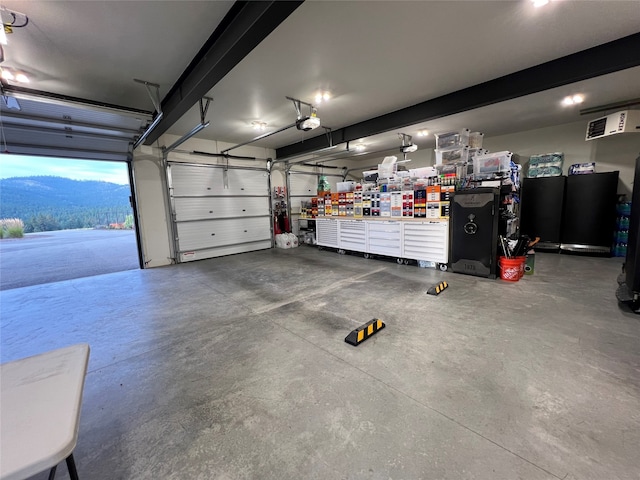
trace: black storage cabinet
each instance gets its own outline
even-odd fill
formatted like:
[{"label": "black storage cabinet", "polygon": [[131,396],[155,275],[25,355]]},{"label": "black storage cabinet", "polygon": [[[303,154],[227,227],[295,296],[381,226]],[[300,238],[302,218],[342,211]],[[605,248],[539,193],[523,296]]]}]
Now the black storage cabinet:
[{"label": "black storage cabinet", "polygon": [[478,188],[471,190],[463,190],[454,193],[451,199],[450,226],[450,257],[451,269],[454,272],[496,279],[496,270],[500,204],[500,188]]},{"label": "black storage cabinet", "polygon": [[615,227],[617,194],[619,171],[612,172],[577,175],[571,175],[567,177],[563,212],[560,249],[564,251],[595,253],[611,255]]},{"label": "black storage cabinet", "polygon": [[560,250],[561,240],[562,222],[566,177],[561,175],[556,177],[525,178],[522,183],[520,213],[520,233],[528,236],[532,239],[540,236],[540,242],[536,245],[536,249],[552,250],[556,251]]},{"label": "black storage cabinet", "polygon": [[636,160],[633,187],[627,252],[623,269],[622,280],[619,280],[620,284],[616,294],[618,300],[625,302],[629,302],[631,307],[636,313],[640,313],[640,203],[640,155]]}]

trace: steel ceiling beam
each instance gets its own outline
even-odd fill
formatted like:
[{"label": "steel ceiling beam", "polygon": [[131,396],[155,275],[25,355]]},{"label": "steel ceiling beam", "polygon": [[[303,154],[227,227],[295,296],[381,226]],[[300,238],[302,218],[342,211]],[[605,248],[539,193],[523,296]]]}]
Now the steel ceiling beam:
[{"label": "steel ceiling beam", "polygon": [[176,83],[162,101],[163,118],[145,141],[145,145],[152,144],[186,113],[196,102],[204,96],[265,38],[274,30],[294,11],[301,5],[304,1],[236,1],[222,21]]},{"label": "steel ceiling beam", "polygon": [[[470,87],[333,131],[334,144],[351,141],[490,105],[630,68],[640,66],[640,32],[619,39]],[[276,159],[278,160],[320,149],[327,146],[327,139],[322,135],[303,140],[305,143],[295,143],[276,149]]]}]

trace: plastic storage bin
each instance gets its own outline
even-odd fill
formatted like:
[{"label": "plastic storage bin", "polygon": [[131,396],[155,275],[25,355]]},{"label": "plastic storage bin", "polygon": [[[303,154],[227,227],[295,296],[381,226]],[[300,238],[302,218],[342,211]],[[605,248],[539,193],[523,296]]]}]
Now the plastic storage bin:
[{"label": "plastic storage bin", "polygon": [[396,174],[397,168],[397,164],[393,163],[387,164],[378,164],[378,180],[387,178],[392,177]]},{"label": "plastic storage bin", "polygon": [[458,147],[469,146],[470,129],[463,129],[458,132],[450,132],[442,134],[436,134],[436,149],[449,149]]},{"label": "plastic storage bin", "polygon": [[345,182],[337,182],[336,186],[337,188],[337,192],[351,192],[355,191],[356,182],[354,181],[347,181]]},{"label": "plastic storage bin", "polygon": [[470,161],[473,157],[480,155],[484,155],[490,152],[489,151],[489,150],[481,148],[471,148],[470,146],[469,151],[469,157]]},{"label": "plastic storage bin", "polygon": [[443,150],[435,150],[436,158],[436,165],[452,165],[463,164],[467,162],[469,157],[469,147],[464,146],[456,148]]},{"label": "plastic storage bin", "polygon": [[501,151],[503,152],[490,153],[488,154],[475,156],[473,159],[474,176],[477,178],[490,178],[494,175],[510,171],[511,158],[513,154],[507,151]]},{"label": "plastic storage bin", "polygon": [[437,176],[438,174],[437,170],[433,167],[419,167],[421,168],[410,169],[409,171],[410,177],[415,178],[425,178]]},{"label": "plastic storage bin", "polygon": [[478,149],[482,148],[484,134],[480,132],[472,132],[469,136],[469,147],[474,149]]}]

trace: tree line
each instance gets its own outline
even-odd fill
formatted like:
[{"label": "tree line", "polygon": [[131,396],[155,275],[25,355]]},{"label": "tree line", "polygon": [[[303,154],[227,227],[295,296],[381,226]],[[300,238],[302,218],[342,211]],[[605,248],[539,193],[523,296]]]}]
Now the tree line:
[{"label": "tree line", "polygon": [[112,208],[105,209],[75,209],[72,211],[60,211],[56,210],[27,214],[22,218],[24,223],[24,233],[30,233],[70,229],[91,228],[107,228],[112,224],[124,224],[128,216],[132,216],[132,212],[131,208],[116,209]]},{"label": "tree line", "polygon": [[0,179],[0,218],[18,218],[23,221],[25,233],[84,228],[107,228],[113,224],[126,224],[128,228],[132,223],[132,210],[129,199],[130,186],[98,181],[79,181],[61,177],[43,176]]}]

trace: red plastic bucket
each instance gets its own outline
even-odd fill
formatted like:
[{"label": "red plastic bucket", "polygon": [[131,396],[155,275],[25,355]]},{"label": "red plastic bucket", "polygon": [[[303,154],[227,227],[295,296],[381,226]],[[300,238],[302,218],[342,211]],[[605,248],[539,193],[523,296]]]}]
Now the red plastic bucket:
[{"label": "red plastic bucket", "polygon": [[519,256],[514,258],[519,261],[520,261],[520,278],[524,278],[523,277],[525,273],[526,256]]},{"label": "red plastic bucket", "polygon": [[499,257],[500,278],[507,281],[517,282],[521,277],[521,264],[523,270],[524,265],[519,258],[515,258],[511,259],[504,257]]}]

